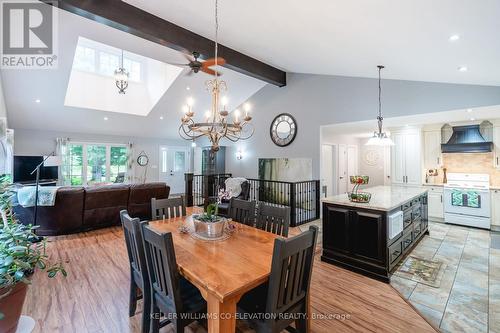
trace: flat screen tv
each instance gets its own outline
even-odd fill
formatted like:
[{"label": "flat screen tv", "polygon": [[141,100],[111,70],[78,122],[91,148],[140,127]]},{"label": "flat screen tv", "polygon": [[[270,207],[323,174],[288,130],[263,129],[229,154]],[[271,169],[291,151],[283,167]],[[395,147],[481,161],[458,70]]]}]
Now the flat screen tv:
[{"label": "flat screen tv", "polygon": [[[14,156],[13,182],[35,182],[36,178],[36,173],[30,174],[34,169],[37,165],[43,161],[44,156]],[[58,178],[58,166],[44,167],[43,165],[40,169],[40,181],[57,180]]]}]

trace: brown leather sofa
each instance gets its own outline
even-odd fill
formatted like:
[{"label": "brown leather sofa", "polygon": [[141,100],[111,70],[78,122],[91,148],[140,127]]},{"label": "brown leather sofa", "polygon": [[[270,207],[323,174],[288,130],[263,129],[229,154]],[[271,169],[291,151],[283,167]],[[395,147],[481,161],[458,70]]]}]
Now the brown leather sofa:
[{"label": "brown leather sofa", "polygon": [[[132,217],[138,217],[144,220],[151,218],[151,198],[163,199],[169,197],[170,187],[164,183],[159,182],[155,183],[124,185],[125,184],[94,187],[62,187],[57,190],[55,206],[39,206],[37,223],[39,227],[36,234],[44,236],[62,235],[116,225],[120,225],[120,219],[119,214],[120,210],[127,209]],[[25,208],[17,206],[13,208],[19,220],[25,224],[33,224],[34,211],[33,207]]]}]

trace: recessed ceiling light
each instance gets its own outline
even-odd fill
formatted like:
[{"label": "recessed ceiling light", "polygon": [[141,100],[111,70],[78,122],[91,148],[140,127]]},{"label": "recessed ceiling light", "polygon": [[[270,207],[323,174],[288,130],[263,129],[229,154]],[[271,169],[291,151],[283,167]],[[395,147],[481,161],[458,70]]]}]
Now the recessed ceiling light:
[{"label": "recessed ceiling light", "polygon": [[35,101],[36,103],[40,103],[42,101],[40,99],[36,99]]},{"label": "recessed ceiling light", "polygon": [[475,121],[475,118],[470,118],[470,121]]},{"label": "recessed ceiling light", "polygon": [[459,68],[458,66],[458,71],[463,72],[467,72],[468,70],[469,69],[465,66],[460,66]]},{"label": "recessed ceiling light", "polygon": [[104,120],[107,121],[108,119],[108,117],[104,117]]},{"label": "recessed ceiling light", "polygon": [[163,120],[165,118],[162,116],[160,116],[160,120]]},{"label": "recessed ceiling light", "polygon": [[186,90],[188,90],[189,92],[190,88],[189,85],[188,87],[187,85]]},{"label": "recessed ceiling light", "polygon": [[453,35],[452,34],[449,38],[449,41],[453,41],[451,42],[458,41],[460,38],[460,36],[456,34]]},{"label": "recessed ceiling light", "polygon": [[467,109],[467,112],[470,113],[474,110],[471,109]]}]

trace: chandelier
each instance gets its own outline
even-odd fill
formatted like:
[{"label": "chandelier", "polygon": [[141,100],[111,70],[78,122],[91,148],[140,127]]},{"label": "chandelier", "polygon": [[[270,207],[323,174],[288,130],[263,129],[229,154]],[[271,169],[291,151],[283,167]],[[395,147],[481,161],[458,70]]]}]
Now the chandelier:
[{"label": "chandelier", "polygon": [[385,68],[384,66],[378,64],[378,95],[379,107],[377,121],[378,119],[378,133],[377,130],[365,145],[372,145],[385,146],[394,145],[393,141],[389,137],[386,132],[383,132],[383,120],[381,108],[381,70]]},{"label": "chandelier", "polygon": [[[184,139],[193,141],[201,137],[207,137],[211,143],[211,151],[216,153],[219,149],[219,142],[223,137],[233,142],[250,138],[254,132],[254,127],[250,122],[252,118],[249,114],[250,106],[245,104],[244,109],[245,113],[242,119],[238,109],[231,112],[232,118],[232,124],[229,118],[230,114],[227,109],[227,98],[220,99],[220,94],[227,91],[227,86],[225,81],[219,79],[219,72],[215,70],[213,79],[209,80],[205,83],[207,90],[211,95],[211,109],[205,114],[205,118],[203,122],[198,122],[193,119],[195,114],[192,108],[193,103],[192,99],[189,99],[187,105],[183,107],[184,114],[181,120],[181,124],[179,128],[179,134]],[[215,0],[215,67],[217,67],[218,59],[218,0]]]},{"label": "chandelier", "polygon": [[121,52],[121,64],[119,68],[114,72],[115,83],[118,89],[119,94],[125,94],[125,90],[126,90],[128,86],[128,82],[129,74],[125,69],[123,65],[123,49]]}]

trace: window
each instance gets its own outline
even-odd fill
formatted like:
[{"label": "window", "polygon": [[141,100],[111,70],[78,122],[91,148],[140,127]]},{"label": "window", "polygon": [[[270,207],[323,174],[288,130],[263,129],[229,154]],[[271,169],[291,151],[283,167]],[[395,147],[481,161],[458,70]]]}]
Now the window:
[{"label": "window", "polygon": [[66,184],[77,185],[88,185],[113,182],[114,183],[120,183],[125,181],[128,164],[128,148],[124,145],[95,144],[77,143],[70,143],[64,159],[65,167],[63,172],[63,176]]},{"label": "window", "polygon": [[[73,68],[78,70],[102,75],[110,77],[113,77],[115,70],[119,68],[121,64],[121,51],[117,50],[117,53],[104,51],[90,47],[79,45],[77,44],[74,61]],[[130,59],[125,54],[123,61],[124,68],[129,72],[129,81],[141,82],[141,71],[142,63],[138,61]]]},{"label": "window", "polygon": [[96,64],[96,51],[90,48],[78,45],[76,49],[75,57],[74,62],[74,68],[84,71],[95,72]]},{"label": "window", "polygon": [[183,151],[175,151],[174,158],[174,172],[185,172],[186,168],[185,161],[186,163],[185,152]]}]

